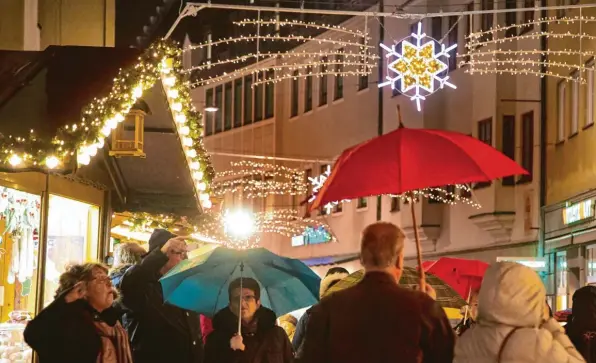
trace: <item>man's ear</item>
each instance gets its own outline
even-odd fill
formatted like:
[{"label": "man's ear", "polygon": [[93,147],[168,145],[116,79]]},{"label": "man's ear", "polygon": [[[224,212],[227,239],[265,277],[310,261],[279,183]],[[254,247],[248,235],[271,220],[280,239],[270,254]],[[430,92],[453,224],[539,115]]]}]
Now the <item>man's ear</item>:
[{"label": "man's ear", "polygon": [[258,308],[262,307],[261,306],[261,302],[260,299],[258,300],[256,300],[257,309]]}]

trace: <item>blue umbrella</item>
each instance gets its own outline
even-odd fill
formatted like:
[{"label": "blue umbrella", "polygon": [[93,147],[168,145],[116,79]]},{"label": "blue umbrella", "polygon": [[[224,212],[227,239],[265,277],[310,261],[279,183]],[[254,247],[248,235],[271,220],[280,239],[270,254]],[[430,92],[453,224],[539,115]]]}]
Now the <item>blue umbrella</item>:
[{"label": "blue umbrella", "polygon": [[315,304],[318,300],[320,279],[311,269],[299,260],[281,257],[263,248],[240,250],[219,247],[190,259],[182,262],[160,279],[165,302],[202,314],[208,317],[213,317],[215,313],[229,304],[228,289],[230,282],[240,277],[249,277],[258,281],[261,287],[261,303],[272,310],[279,316],[298,309]]}]

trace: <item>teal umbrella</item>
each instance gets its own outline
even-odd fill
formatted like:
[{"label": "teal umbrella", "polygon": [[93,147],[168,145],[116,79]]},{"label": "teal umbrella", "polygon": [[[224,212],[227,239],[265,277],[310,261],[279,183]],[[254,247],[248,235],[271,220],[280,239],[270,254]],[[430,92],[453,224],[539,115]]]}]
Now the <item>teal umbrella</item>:
[{"label": "teal umbrella", "polygon": [[299,260],[279,256],[264,248],[241,250],[219,247],[180,263],[160,280],[164,297],[164,301],[173,305],[202,314],[208,317],[213,317],[215,313],[229,304],[228,289],[230,282],[240,277],[249,277],[258,281],[261,287],[261,303],[275,312],[279,316],[301,308],[315,304],[318,300],[320,279],[311,269]]}]

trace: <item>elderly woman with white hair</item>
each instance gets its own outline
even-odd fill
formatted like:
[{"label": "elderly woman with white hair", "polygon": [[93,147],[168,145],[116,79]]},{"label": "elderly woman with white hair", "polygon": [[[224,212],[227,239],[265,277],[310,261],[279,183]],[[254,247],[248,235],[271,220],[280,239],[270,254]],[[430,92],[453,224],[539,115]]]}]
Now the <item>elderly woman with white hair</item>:
[{"label": "elderly woman with white hair", "polygon": [[477,322],[456,341],[454,363],[580,363],[585,361],[575,348],[559,323],[553,318],[548,316],[548,311],[545,307],[546,290],[539,276],[531,269],[520,264],[509,262],[498,262],[490,266],[484,276],[478,298],[478,309]]}]

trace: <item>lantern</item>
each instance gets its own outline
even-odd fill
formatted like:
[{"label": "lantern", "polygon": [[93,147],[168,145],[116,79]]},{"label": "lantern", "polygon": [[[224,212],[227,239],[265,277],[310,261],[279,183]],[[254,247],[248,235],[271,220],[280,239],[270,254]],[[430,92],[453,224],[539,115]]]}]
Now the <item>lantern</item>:
[{"label": "lantern", "polygon": [[144,120],[146,112],[140,109],[132,109],[126,117],[124,121],[119,123],[112,135],[112,147],[108,155],[118,157],[138,157],[145,158],[146,156],[143,150],[144,142]]}]

